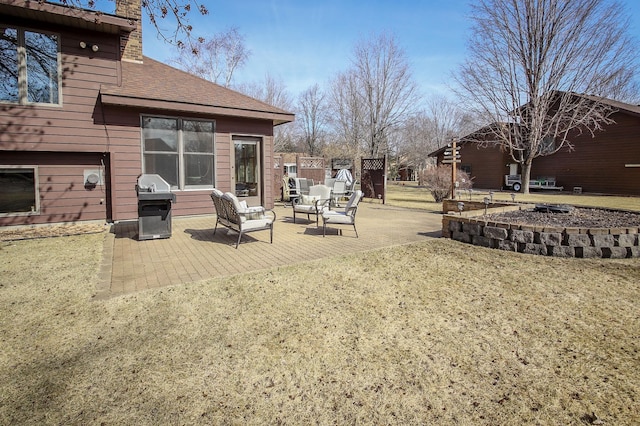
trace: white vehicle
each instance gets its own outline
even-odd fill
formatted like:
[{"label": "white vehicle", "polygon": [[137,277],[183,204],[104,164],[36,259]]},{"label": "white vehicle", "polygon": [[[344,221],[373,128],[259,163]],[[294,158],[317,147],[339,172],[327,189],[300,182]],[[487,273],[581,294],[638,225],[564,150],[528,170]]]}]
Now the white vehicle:
[{"label": "white vehicle", "polygon": [[[563,190],[563,186],[556,186],[556,179],[553,177],[541,177],[534,179],[530,179],[529,186],[530,189],[538,189],[559,190]],[[514,175],[505,175],[505,186],[512,189],[513,191],[518,192],[522,189],[522,182],[521,175],[516,174]]]},{"label": "white vehicle", "polygon": [[296,163],[285,163],[284,166],[284,171],[288,176],[292,178],[296,178],[297,176],[297,167]]}]

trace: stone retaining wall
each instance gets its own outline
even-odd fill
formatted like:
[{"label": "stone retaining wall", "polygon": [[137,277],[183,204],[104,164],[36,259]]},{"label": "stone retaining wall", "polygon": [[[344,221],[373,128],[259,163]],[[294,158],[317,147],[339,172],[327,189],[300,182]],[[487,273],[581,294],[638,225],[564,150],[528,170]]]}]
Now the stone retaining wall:
[{"label": "stone retaining wall", "polygon": [[[484,203],[481,211],[464,211],[457,214],[451,211],[443,215],[443,236],[462,242],[480,246],[523,253],[560,257],[593,258],[621,258],[640,257],[640,229],[636,227],[628,228],[566,228],[548,227],[487,221],[482,219],[484,212]],[[488,209],[487,214],[513,210],[533,208],[533,205],[503,205],[500,207]]]}]

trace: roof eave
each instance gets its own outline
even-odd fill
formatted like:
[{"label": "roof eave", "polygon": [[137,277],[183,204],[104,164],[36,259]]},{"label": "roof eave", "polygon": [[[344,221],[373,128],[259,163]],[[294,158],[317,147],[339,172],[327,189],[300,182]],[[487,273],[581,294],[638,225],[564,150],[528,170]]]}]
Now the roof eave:
[{"label": "roof eave", "polygon": [[44,2],[29,0],[3,0],[0,4],[0,13],[10,16],[58,24],[66,26],[88,30],[117,34],[121,32],[130,32],[137,28],[137,20],[130,19],[93,10],[72,7]]},{"label": "roof eave", "polygon": [[135,97],[104,93],[101,93],[101,100],[103,104],[118,106],[123,106],[144,109],[155,109],[187,113],[194,113],[210,115],[219,115],[246,118],[268,120],[273,122],[275,126],[287,123],[294,121],[295,116],[292,114],[279,113],[211,105],[192,104],[188,103],[153,99]]}]

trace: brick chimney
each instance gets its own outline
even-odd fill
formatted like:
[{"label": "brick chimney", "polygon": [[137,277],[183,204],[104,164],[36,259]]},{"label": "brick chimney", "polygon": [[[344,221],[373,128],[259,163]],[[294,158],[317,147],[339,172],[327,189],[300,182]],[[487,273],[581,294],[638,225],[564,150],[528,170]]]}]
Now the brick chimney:
[{"label": "brick chimney", "polygon": [[120,38],[120,49],[121,59],[124,61],[143,63],[142,42],[142,30],[141,7],[141,0],[116,0],[116,15],[134,20],[137,24],[135,30],[130,33],[121,33]]}]

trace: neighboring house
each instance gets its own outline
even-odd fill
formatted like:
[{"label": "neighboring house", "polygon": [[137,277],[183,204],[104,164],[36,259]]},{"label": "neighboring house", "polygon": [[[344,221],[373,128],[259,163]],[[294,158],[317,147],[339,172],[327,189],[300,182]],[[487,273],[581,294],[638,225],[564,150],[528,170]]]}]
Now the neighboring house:
[{"label": "neighboring house", "polygon": [[[556,185],[564,187],[564,191],[571,191],[575,188],[581,188],[582,192],[625,195],[640,195],[640,107],[611,100],[606,101],[615,111],[611,116],[615,123],[604,126],[603,131],[597,131],[594,137],[587,131],[569,138],[574,148],[571,152],[566,147],[554,154],[534,159],[531,172],[531,179],[547,177],[555,178]],[[520,166],[497,144],[476,142],[489,132],[483,129],[461,138],[461,163],[457,166],[472,176],[474,188],[489,189],[501,189],[505,187],[505,175],[521,174]],[[442,164],[445,147],[428,154],[437,158],[438,164]]]},{"label": "neighboring house", "polygon": [[273,189],[273,126],[293,121],[293,114],[142,56],[140,0],[116,0],[116,15],[102,14],[43,2],[24,0],[0,0],[0,226],[98,220],[115,221],[136,219],[138,214],[135,185],[141,173],[157,173],[170,183],[177,200],[172,209],[173,216],[214,213],[209,194],[214,186],[224,191],[246,188],[249,204],[273,205],[275,195]]}]

